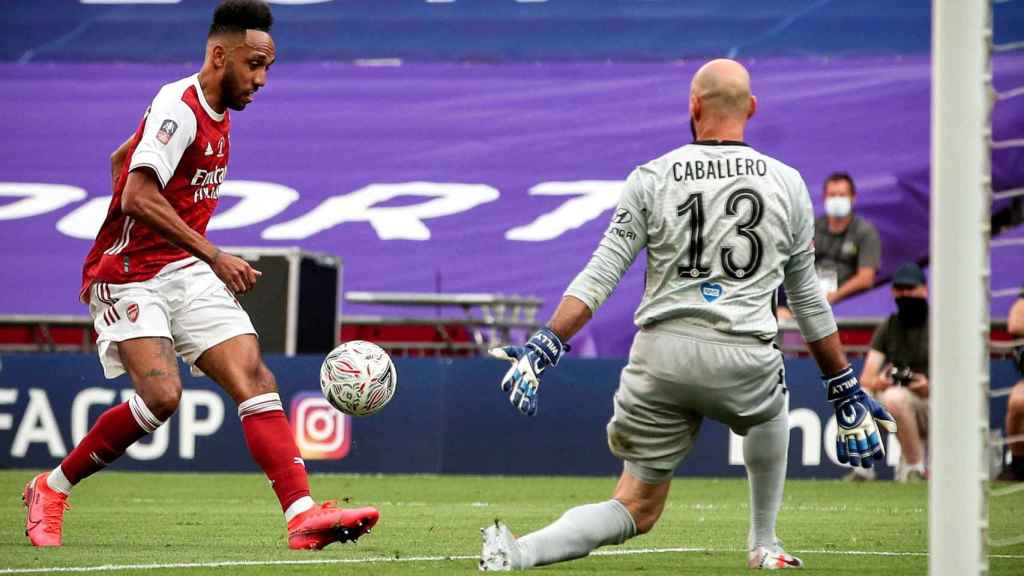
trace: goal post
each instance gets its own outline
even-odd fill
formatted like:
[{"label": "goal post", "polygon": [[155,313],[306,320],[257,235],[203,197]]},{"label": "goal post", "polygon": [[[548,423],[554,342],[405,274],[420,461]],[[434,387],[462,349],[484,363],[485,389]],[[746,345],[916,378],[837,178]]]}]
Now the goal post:
[{"label": "goal post", "polygon": [[987,0],[933,0],[932,23],[931,193],[931,260],[930,401],[929,572],[931,576],[959,576],[987,574],[986,544],[987,528],[985,489],[987,479],[986,446],[988,426],[989,330],[990,139],[990,72],[991,6]]}]

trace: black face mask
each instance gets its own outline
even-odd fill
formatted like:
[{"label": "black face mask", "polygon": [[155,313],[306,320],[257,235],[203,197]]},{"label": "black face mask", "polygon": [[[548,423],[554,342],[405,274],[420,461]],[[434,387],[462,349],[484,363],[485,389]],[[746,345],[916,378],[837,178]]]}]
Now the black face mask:
[{"label": "black face mask", "polygon": [[928,319],[928,302],[926,298],[904,296],[895,299],[898,317],[901,322],[911,326],[917,326],[922,324]]}]

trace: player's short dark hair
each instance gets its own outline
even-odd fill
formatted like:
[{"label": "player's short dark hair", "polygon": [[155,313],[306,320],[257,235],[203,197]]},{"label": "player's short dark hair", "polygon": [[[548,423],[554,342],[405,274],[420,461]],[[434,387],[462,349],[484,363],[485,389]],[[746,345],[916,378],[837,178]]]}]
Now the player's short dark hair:
[{"label": "player's short dark hair", "polygon": [[226,33],[244,33],[250,29],[269,32],[273,23],[273,19],[269,5],[261,0],[224,0],[217,8],[214,13],[208,36],[213,36]]},{"label": "player's short dark hair", "polygon": [[831,182],[846,182],[850,188],[851,194],[856,194],[856,188],[852,177],[846,172],[834,172],[827,177],[824,184],[825,187]]}]

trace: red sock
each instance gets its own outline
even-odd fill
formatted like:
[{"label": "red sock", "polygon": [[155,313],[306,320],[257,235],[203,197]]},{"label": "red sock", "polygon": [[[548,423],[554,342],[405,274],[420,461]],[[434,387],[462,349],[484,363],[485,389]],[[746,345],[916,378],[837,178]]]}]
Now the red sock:
[{"label": "red sock", "polygon": [[238,409],[248,447],[254,459],[270,481],[284,512],[299,498],[309,496],[310,491],[306,469],[295,442],[291,428],[286,418],[278,394],[263,394],[242,402]]},{"label": "red sock", "polygon": [[[129,401],[113,407],[102,414],[84,438],[59,465],[68,481],[73,485],[110,464],[124,453],[127,448],[159,426],[161,422],[155,419],[138,396],[133,396]],[[139,418],[144,418],[145,428],[140,422]]]}]

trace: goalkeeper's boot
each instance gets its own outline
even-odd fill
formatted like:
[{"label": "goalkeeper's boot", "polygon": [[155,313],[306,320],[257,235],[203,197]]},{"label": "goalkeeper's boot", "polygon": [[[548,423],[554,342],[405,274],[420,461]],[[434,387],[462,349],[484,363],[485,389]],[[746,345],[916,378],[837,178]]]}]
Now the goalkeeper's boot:
[{"label": "goalkeeper's boot", "polygon": [[496,520],[494,525],[481,529],[483,543],[479,566],[479,571],[508,571],[524,569],[521,550],[518,544],[506,525]]},{"label": "goalkeeper's boot", "polygon": [[774,546],[758,546],[748,552],[748,567],[752,569],[772,570],[787,569],[795,569],[804,567],[802,560],[785,552],[777,542]]},{"label": "goalkeeper's boot", "polygon": [[375,508],[369,507],[350,509],[337,508],[334,501],[326,501],[298,515],[288,522],[288,544],[291,549],[319,550],[334,542],[345,542],[354,541],[371,531],[379,519],[379,513]]},{"label": "goalkeeper's boot", "polygon": [[62,546],[62,528],[64,511],[70,507],[67,501],[68,496],[49,487],[47,483],[48,472],[43,472],[27,483],[22,496],[23,501],[27,509],[26,524],[25,532],[33,546],[41,547]]}]

